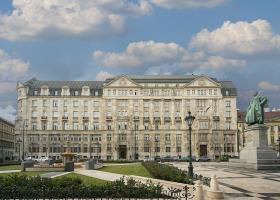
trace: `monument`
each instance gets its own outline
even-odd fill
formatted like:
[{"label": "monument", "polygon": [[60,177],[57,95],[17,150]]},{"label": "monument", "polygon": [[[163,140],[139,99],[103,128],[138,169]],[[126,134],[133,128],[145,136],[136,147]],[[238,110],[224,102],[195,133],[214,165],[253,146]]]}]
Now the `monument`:
[{"label": "monument", "polygon": [[268,147],[267,128],[264,124],[264,107],[267,105],[268,101],[267,97],[262,96],[256,92],[253,97],[246,111],[245,121],[248,126],[245,130],[245,137],[246,141],[244,149],[240,153],[240,159],[230,159],[229,166],[232,166],[248,168],[259,170],[263,170],[280,169],[280,160],[277,156],[277,152],[272,150]]}]

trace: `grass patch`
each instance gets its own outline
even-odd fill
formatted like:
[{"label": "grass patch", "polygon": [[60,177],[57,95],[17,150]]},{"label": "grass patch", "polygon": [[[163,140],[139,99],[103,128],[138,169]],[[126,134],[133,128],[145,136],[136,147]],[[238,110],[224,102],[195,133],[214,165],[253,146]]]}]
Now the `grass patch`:
[{"label": "grass patch", "polygon": [[74,173],[70,173],[68,174],[54,178],[55,179],[61,179],[66,177],[69,178],[73,178],[71,179],[77,178],[81,179],[83,184],[87,186],[99,186],[106,185],[106,184],[111,182],[109,181],[107,181],[99,179],[92,177],[87,176]]},{"label": "grass patch", "polygon": [[153,178],[153,177],[140,162],[139,164],[125,165],[107,166],[103,167],[100,169],[99,170],[101,171],[115,173],[126,175],[133,175],[146,177]]},{"label": "grass patch", "polygon": [[11,170],[20,170],[21,168],[21,166],[19,165],[9,165],[5,166],[0,166],[0,171]]},{"label": "grass patch", "polygon": [[5,177],[11,175],[19,175],[34,176],[38,176],[38,175],[46,173],[47,172],[16,172],[12,173],[0,173],[1,178],[2,177]]}]

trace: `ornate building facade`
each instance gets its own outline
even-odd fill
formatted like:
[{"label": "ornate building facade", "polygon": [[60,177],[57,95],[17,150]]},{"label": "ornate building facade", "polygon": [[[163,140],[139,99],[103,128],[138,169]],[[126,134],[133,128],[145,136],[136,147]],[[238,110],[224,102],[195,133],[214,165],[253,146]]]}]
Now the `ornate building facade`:
[{"label": "ornate building facade", "polygon": [[156,156],[174,156],[181,157],[188,156],[190,146],[188,128],[184,119],[189,110],[196,118],[193,125],[192,140],[192,149],[195,156],[207,155],[212,158],[225,154],[236,155],[237,136],[236,89],[231,81],[222,81],[206,76],[189,75],[179,76],[166,75],[162,76],[123,75],[107,79],[103,81],[43,81],[32,79],[24,83],[18,83],[17,87],[18,97],[18,110],[16,124],[16,137],[24,141],[24,156],[59,158],[61,153],[65,151],[66,147],[70,146],[72,151],[82,158],[97,157],[104,159],[139,159],[152,158]]},{"label": "ornate building facade", "polygon": [[14,156],[15,138],[15,125],[12,123],[0,117],[0,163],[7,162],[5,161],[13,160]]}]

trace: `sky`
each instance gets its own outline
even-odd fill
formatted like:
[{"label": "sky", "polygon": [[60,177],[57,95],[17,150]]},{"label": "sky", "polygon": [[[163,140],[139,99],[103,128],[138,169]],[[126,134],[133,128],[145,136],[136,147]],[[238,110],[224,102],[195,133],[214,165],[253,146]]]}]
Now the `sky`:
[{"label": "sky", "polygon": [[132,0],[0,0],[0,116],[13,121],[16,114],[16,81],[28,81],[33,77],[43,80],[103,80],[112,76],[123,74],[205,74],[221,80],[231,80],[238,89],[238,108],[243,111],[248,104],[253,92],[258,90],[262,95],[269,96],[269,108],[280,108],[280,22],[280,0]]}]

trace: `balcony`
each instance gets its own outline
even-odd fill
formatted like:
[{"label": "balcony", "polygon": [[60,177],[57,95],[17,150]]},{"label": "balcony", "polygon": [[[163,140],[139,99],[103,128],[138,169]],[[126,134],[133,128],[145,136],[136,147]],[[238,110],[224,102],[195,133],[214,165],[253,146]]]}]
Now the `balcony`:
[{"label": "balcony", "polygon": [[63,116],[62,119],[63,121],[67,121],[68,119],[68,117],[67,116]]},{"label": "balcony", "polygon": [[230,117],[226,117],[226,121],[231,121],[232,118]]},{"label": "balcony", "polygon": [[145,122],[149,122],[150,121],[149,117],[144,117],[143,120]]},{"label": "balcony", "polygon": [[177,122],[181,122],[181,117],[175,117],[175,121]]},{"label": "balcony", "polygon": [[99,121],[99,117],[94,117],[93,120],[95,121]]},{"label": "balcony", "polygon": [[78,117],[73,117],[73,121],[78,121]]},{"label": "balcony", "polygon": [[134,121],[139,121],[139,116],[134,116],[133,120],[134,118]]},{"label": "balcony", "polygon": [[83,119],[83,121],[89,121],[89,117],[84,116]]},{"label": "balcony", "polygon": [[218,116],[213,116],[213,121],[220,121],[220,117]]},{"label": "balcony", "polygon": [[164,117],[164,121],[167,122],[171,122],[171,117]]},{"label": "balcony", "polygon": [[112,121],[112,116],[106,116],[106,121]]},{"label": "balcony", "polygon": [[154,122],[160,122],[161,121],[160,117],[154,117]]},{"label": "balcony", "polygon": [[47,120],[47,116],[41,116],[41,120],[45,120],[43,121]]}]

